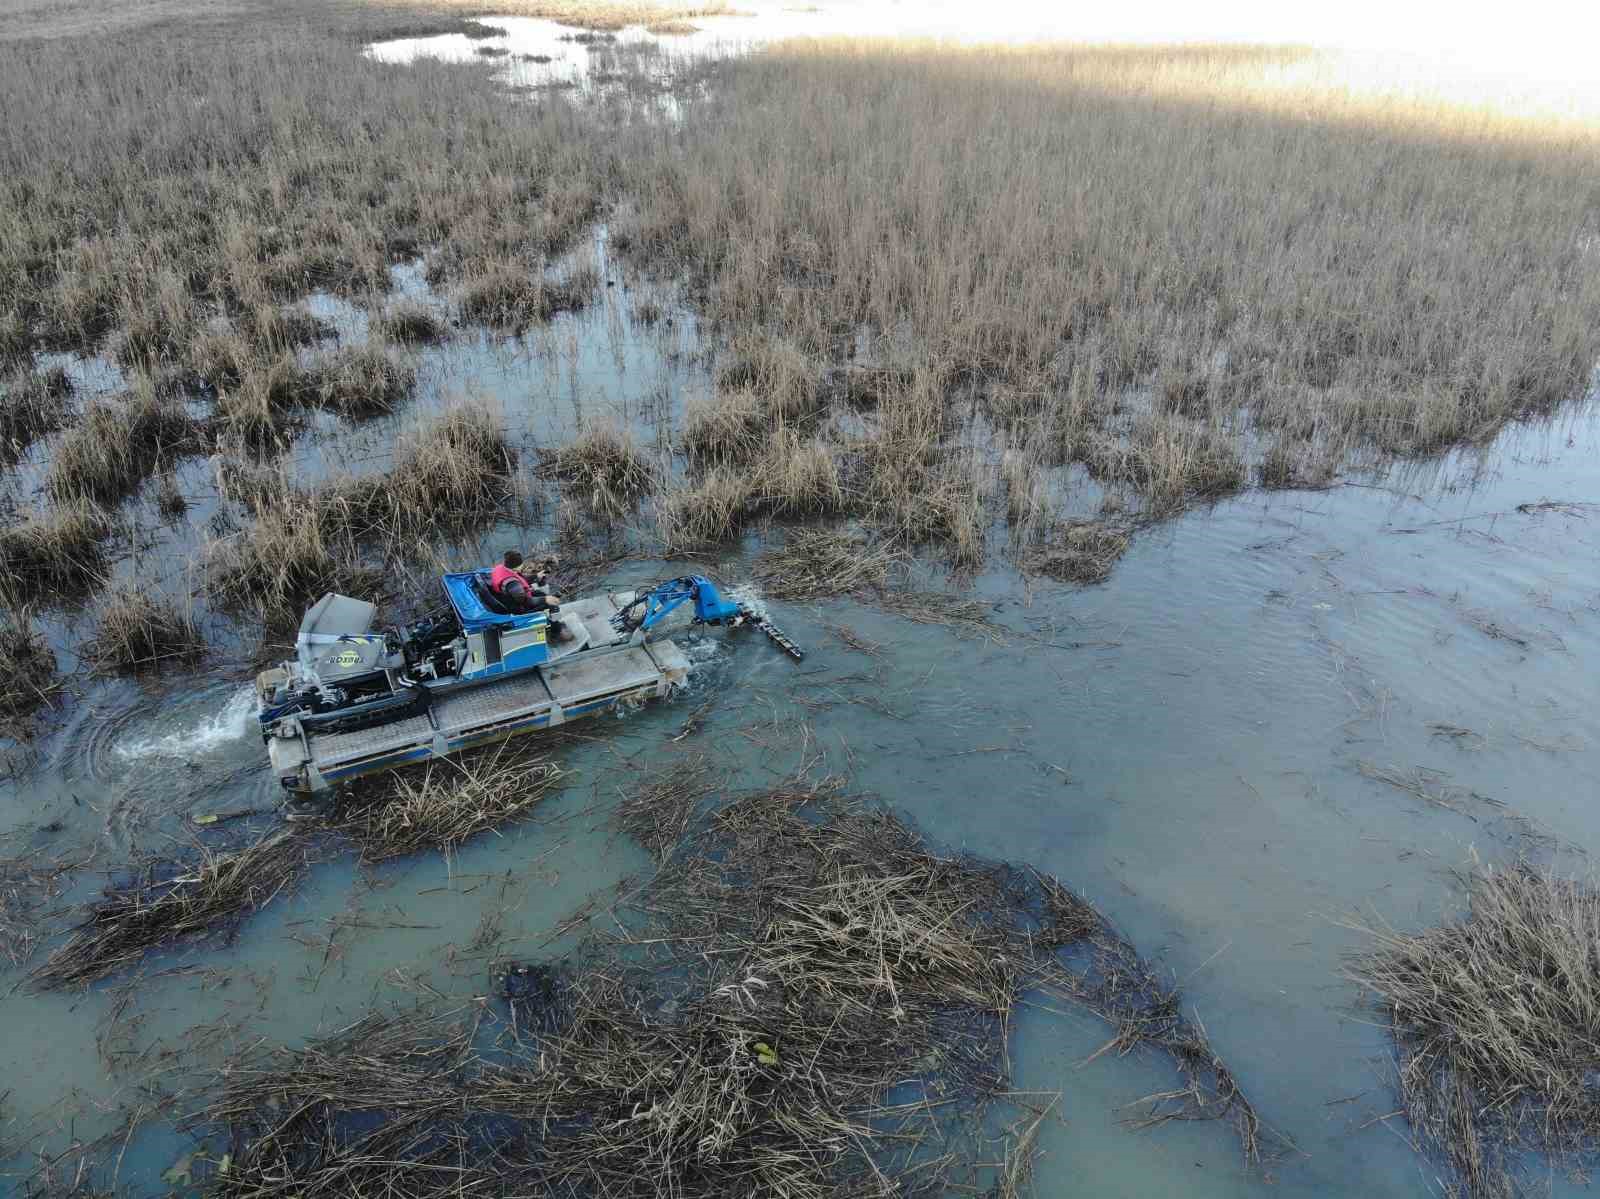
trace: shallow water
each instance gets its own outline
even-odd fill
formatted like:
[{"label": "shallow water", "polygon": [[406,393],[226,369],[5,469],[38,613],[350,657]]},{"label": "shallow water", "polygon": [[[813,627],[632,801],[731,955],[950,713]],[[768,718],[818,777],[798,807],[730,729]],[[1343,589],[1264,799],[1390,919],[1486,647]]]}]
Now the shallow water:
[{"label": "shallow water", "polygon": [[[883,797],[940,845],[1031,863],[1080,889],[1147,955],[1164,964],[1263,1118],[1298,1148],[1264,1170],[1246,1166],[1227,1127],[1184,1123],[1136,1133],[1120,1123],[1126,1105],[1172,1082],[1161,1058],[1089,1058],[1109,1035],[1092,1017],[1025,1011],[1012,1041],[1017,1087],[1063,1094],[1039,1141],[1038,1194],[1415,1196],[1433,1192],[1433,1170],[1407,1146],[1388,1081],[1388,1040],[1340,973],[1344,956],[1363,942],[1341,922],[1353,915],[1424,926],[1452,905],[1451,868],[1526,854],[1584,871],[1583,850],[1600,842],[1600,719],[1594,701],[1600,641],[1600,425],[1591,408],[1554,425],[1511,428],[1489,450],[1314,492],[1250,493],[1139,534],[1107,583],[1088,589],[1024,582],[997,556],[974,586],[993,603],[997,637],[965,640],[850,601],[768,606],[810,654],[800,668],[759,639],[693,638],[693,685],[675,700],[579,726],[589,739],[559,751],[572,782],[529,824],[474,840],[449,860],[431,854],[364,871],[347,859],[322,861],[298,889],[244,924],[235,941],[151,958],[138,974],[77,994],[6,993],[0,1061],[0,1135],[16,1177],[77,1143],[110,1137],[100,1155],[136,1193],[158,1193],[163,1169],[194,1147],[138,1085],[154,1070],[172,1090],[256,1038],[292,1043],[351,1022],[370,1006],[435,993],[469,1003],[485,993],[492,956],[542,957],[572,944],[549,931],[592,900],[601,919],[613,888],[650,863],[607,828],[605,808],[644,772],[692,750],[712,753],[744,787],[774,783],[806,761]],[[218,651],[206,672],[143,683],[86,680],[0,788],[0,855],[95,850],[66,899],[82,899],[135,856],[239,839],[273,825],[274,790],[248,714],[250,634],[205,614]],[[620,419],[646,441],[710,384],[713,353],[670,287],[635,281],[607,259],[603,229],[587,246],[603,282],[591,308],[516,338],[465,330],[442,348],[418,353],[419,398],[396,416],[356,426],[329,423],[294,447],[289,468],[300,478],[387,468],[395,437],[459,393],[491,398],[525,452],[567,439],[591,419]],[[186,595],[218,507],[204,462],[177,472],[194,508],[176,525],[160,525],[142,500],[125,509],[139,528],[117,579]],[[550,535],[557,497],[525,476],[525,513],[459,554],[481,558],[504,542]],[[1453,812],[1362,775],[1360,765],[1440,771],[1468,795]],[[66,670],[93,614],[54,611],[46,619]],[[49,445],[8,478],[16,502],[31,503]],[[309,305],[359,340],[364,314],[325,296]],[[747,584],[756,535],[713,571],[730,584]],[[622,563],[609,581],[620,587],[659,577],[666,563]],[[73,365],[88,390],[116,388],[118,377],[94,360]],[[396,269],[398,292],[431,299],[416,264]],[[844,645],[834,625],[882,645],[876,661]],[[670,319],[645,327],[633,314],[647,295]],[[702,732],[679,740],[688,716],[709,703]],[[1094,502],[1081,479],[1062,479],[1071,502]],[[205,828],[191,817],[254,812]]]}]

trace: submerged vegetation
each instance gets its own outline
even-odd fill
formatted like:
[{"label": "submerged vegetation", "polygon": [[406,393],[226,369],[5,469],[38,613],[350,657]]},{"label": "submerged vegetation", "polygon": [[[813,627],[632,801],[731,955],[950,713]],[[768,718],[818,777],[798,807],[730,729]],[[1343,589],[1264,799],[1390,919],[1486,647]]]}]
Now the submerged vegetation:
[{"label": "submerged vegetation", "polygon": [[[1259,1118],[1171,991],[1087,903],[1051,878],[976,858],[935,856],[900,820],[822,788],[742,795],[667,857],[661,873],[628,901],[615,936],[594,941],[570,962],[528,973],[545,984],[519,1007],[540,1030],[486,1062],[458,1012],[376,1012],[334,1036],[297,1049],[257,1049],[223,1073],[196,1126],[228,1133],[230,1166],[209,1180],[215,1194],[329,1196],[371,1191],[443,1196],[474,1188],[601,1196],[886,1194],[975,1181],[975,1120],[1008,1100],[1007,1013],[1036,991],[1079,1004],[1110,1021],[1117,1053],[1145,1047],[1168,1053],[1181,1081],[1150,1104],[1149,1120],[1216,1118],[1232,1123],[1251,1162],[1262,1149]],[[704,793],[696,765],[646,784],[691,797]]]},{"label": "submerged vegetation", "polygon": [[1462,878],[1469,905],[1465,915],[1431,930],[1411,934],[1386,927],[1365,929],[1374,945],[1351,963],[1352,975],[1382,1007],[1400,1050],[1399,1089],[1407,1119],[1422,1145],[1450,1163],[1463,1195],[1476,1199],[1497,1199],[1517,1193],[1512,1176],[1517,1149],[1534,1149],[1561,1163],[1587,1164],[1600,1146],[1600,1118],[1594,1092],[1600,1058],[1593,1031],[1600,1023],[1600,894],[1590,884],[1563,880],[1521,864],[1501,870],[1478,869]]}]

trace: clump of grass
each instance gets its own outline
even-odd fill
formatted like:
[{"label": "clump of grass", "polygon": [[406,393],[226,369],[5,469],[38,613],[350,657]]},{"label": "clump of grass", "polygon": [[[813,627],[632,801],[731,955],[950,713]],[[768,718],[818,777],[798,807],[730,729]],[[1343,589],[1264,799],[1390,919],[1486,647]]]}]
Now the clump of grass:
[{"label": "clump of grass", "polygon": [[598,284],[598,276],[592,267],[578,272],[568,281],[545,280],[526,264],[514,261],[502,261],[485,265],[463,287],[459,302],[462,319],[487,325],[520,328],[530,324],[547,322],[560,312],[579,310],[584,307]]},{"label": "clump of grass", "polygon": [[166,600],[135,590],[120,592],[101,605],[97,633],[87,648],[86,656],[99,670],[135,673],[161,669],[169,665],[193,662],[204,653],[205,643],[199,627],[193,617]]},{"label": "clump of grass", "polygon": [[302,401],[304,374],[296,357],[289,351],[262,357],[252,357],[243,365],[243,372],[234,382],[221,384],[216,413],[229,440],[255,450],[275,448],[286,442],[294,426],[294,411]]},{"label": "clump of grass", "polygon": [[765,549],[755,562],[754,573],[765,593],[775,599],[808,600],[882,588],[889,582],[890,573],[906,565],[909,556],[891,544],[874,544],[864,537],[843,531],[792,529],[781,546]]},{"label": "clump of grass", "polygon": [[16,461],[39,437],[61,427],[67,414],[72,387],[70,378],[61,366],[53,366],[43,371],[13,375],[0,381],[0,461]]},{"label": "clump of grass", "polygon": [[427,306],[414,301],[402,301],[389,308],[376,319],[375,326],[387,340],[403,344],[435,344],[448,338],[450,331],[449,324]]},{"label": "clump of grass", "polygon": [[766,336],[751,336],[739,340],[733,348],[734,359],[718,372],[718,384],[728,391],[746,390],[756,394],[769,417],[795,423],[816,415],[822,403],[819,374],[802,350],[790,342]]},{"label": "clump of grass", "polygon": [[197,861],[152,863],[124,885],[110,887],[102,899],[88,906],[86,918],[73,931],[70,939],[29,975],[32,986],[41,990],[80,986],[133,966],[149,952],[189,937],[222,931],[269,903],[293,883],[306,866],[306,845],[290,832],[277,832],[236,852],[215,852],[202,848]]},{"label": "clump of grass", "polygon": [[448,854],[471,837],[526,817],[561,781],[565,772],[547,757],[518,752],[504,744],[464,757],[435,761],[414,769],[389,772],[373,779],[358,780],[339,797],[329,824],[360,846],[363,861],[376,862],[436,848]]},{"label": "clump of grass", "polygon": [[0,366],[25,362],[30,354],[33,343],[32,333],[28,322],[22,314],[13,307],[0,312]]},{"label": "clump of grass", "polygon": [[771,429],[771,422],[757,394],[747,389],[721,390],[711,397],[697,397],[686,403],[681,441],[684,449],[691,457],[705,461],[744,462],[760,454]]},{"label": "clump of grass", "polygon": [[828,447],[819,441],[802,439],[792,428],[779,428],[752,470],[753,506],[777,516],[813,516],[837,513],[846,507],[846,497],[838,465]]},{"label": "clump of grass", "polygon": [[[185,360],[191,382],[215,392],[237,387],[249,369],[252,356],[251,345],[236,331],[206,330],[193,338],[187,347]],[[267,310],[276,313],[277,309],[265,304]]]},{"label": "clump of grass", "polygon": [[1071,522],[1055,531],[1049,543],[1033,548],[1023,556],[1021,563],[1024,572],[1045,575],[1058,580],[1085,584],[1101,582],[1108,578],[1115,563],[1129,547],[1130,539],[1126,529],[1092,522]]},{"label": "clump of grass", "polygon": [[590,424],[576,440],[542,455],[541,471],[562,481],[579,494],[586,495],[592,511],[610,517],[618,517],[632,509],[642,497],[655,488],[656,473],[629,431],[615,422],[599,421]]},{"label": "clump of grass", "polygon": [[312,345],[337,336],[337,330],[330,323],[299,307],[286,307],[262,301],[247,308],[240,318],[239,323],[256,347],[270,354]]},{"label": "clump of grass", "polygon": [[54,450],[45,486],[52,497],[65,503],[83,497],[105,505],[115,504],[136,489],[144,479],[180,457],[201,452],[205,444],[202,426],[179,402],[162,396],[146,378],[125,398],[91,403],[78,423]]},{"label": "clump of grass", "polygon": [[1127,439],[1104,433],[1087,440],[1082,456],[1093,477],[1105,484],[1131,486],[1143,496],[1152,515],[1165,515],[1182,509],[1192,499],[1215,499],[1240,489],[1247,480],[1247,472],[1234,441],[1218,426],[1173,415],[1146,418],[1136,423]]},{"label": "clump of grass", "polygon": [[753,496],[752,484],[745,475],[729,467],[717,466],[704,473],[697,482],[674,489],[663,496],[658,509],[658,533],[669,551],[687,550],[725,542],[736,535],[749,513]]},{"label": "clump of grass", "polygon": [[699,27],[688,21],[677,19],[653,22],[645,27],[648,32],[659,36],[682,35],[692,34],[699,31]]},{"label": "clump of grass", "polygon": [[308,402],[351,419],[363,419],[389,414],[408,398],[415,384],[416,369],[398,361],[380,344],[369,344],[343,349],[323,357],[305,368],[299,390]]},{"label": "clump of grass", "polygon": [[116,348],[117,359],[127,366],[153,370],[163,363],[182,359],[186,343],[195,333],[197,322],[196,306],[183,279],[171,267],[161,267],[154,275],[119,297],[124,333]]},{"label": "clump of grass", "polygon": [[47,641],[34,625],[29,609],[21,608],[6,612],[0,619],[0,669],[6,684],[0,688],[0,723],[14,730],[17,721],[30,715],[49,700],[60,689],[55,680],[56,658]]},{"label": "clump of grass", "polygon": [[90,595],[105,583],[106,561],[102,543],[111,531],[111,522],[104,512],[85,500],[55,507],[47,513],[0,529],[0,591],[8,596],[25,598],[42,593]]},{"label": "clump of grass", "polygon": [[272,628],[294,628],[307,605],[328,591],[359,595],[376,591],[384,580],[380,573],[361,564],[353,539],[338,529],[314,506],[287,508],[273,506],[262,509],[248,528],[211,544],[204,560],[206,590],[220,608],[255,614]]},{"label": "clump of grass", "polygon": [[748,520],[761,516],[800,517],[836,514],[849,507],[837,460],[827,446],[815,439],[806,440],[792,429],[781,426],[771,435],[757,459],[741,465],[718,462],[696,480],[665,495],[658,511],[658,531],[669,547],[688,548],[724,542],[735,536]]},{"label": "clump of grass", "polygon": [[164,520],[171,522],[179,521],[188,513],[189,501],[178,486],[174,475],[168,474],[162,478],[156,493],[156,501],[157,511]]},{"label": "clump of grass", "polygon": [[445,414],[399,440],[393,469],[388,479],[398,517],[411,527],[454,526],[478,522],[498,511],[509,494],[516,456],[492,410],[481,404],[463,403],[452,406]]},{"label": "clump of grass", "polygon": [[1350,975],[1379,1002],[1392,1028],[1400,1053],[1399,1092],[1414,1133],[1455,1168],[1461,1192],[1476,1199],[1513,1193],[1509,1175],[1517,1149],[1533,1149],[1559,1161],[1588,1158],[1600,1143],[1600,1111],[1593,1094],[1600,1059],[1593,1030],[1600,1025],[1600,966],[1594,949],[1600,936],[1600,894],[1589,884],[1563,880],[1520,863],[1503,870],[1476,869],[1461,878],[1469,903],[1465,916],[1419,934],[1362,925],[1374,944],[1351,962]]}]

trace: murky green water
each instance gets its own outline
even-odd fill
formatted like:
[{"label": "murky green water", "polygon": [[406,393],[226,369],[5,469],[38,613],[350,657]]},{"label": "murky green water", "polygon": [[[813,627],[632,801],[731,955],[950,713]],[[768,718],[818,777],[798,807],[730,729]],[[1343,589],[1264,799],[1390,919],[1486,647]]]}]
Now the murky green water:
[{"label": "murky green water", "polygon": [[[67,1177],[95,1138],[106,1177],[148,1194],[189,1143],[171,1124],[185,1103],[144,1089],[152,1074],[170,1091],[257,1039],[292,1043],[350,1022],[371,1005],[442,995],[468,1004],[486,993],[492,956],[541,957],[573,943],[550,931],[588,903],[600,918],[617,883],[649,867],[646,855],[607,828],[606,807],[643,773],[688,752],[709,752],[747,786],[776,782],[805,762],[886,798],[938,844],[1031,863],[1081,889],[1144,952],[1169,970],[1264,1119],[1299,1147],[1265,1172],[1244,1165],[1231,1130],[1211,1123],[1129,1130],[1123,1106],[1172,1082],[1166,1061],[1091,1056],[1109,1035],[1092,1017],[1026,1012],[1012,1050],[1019,1088],[1061,1092],[1060,1117],[1042,1130],[1038,1194],[1422,1196],[1436,1185],[1393,1113],[1387,1040],[1341,975],[1342,957],[1361,941],[1340,923],[1353,913],[1419,927],[1452,903],[1451,868],[1526,853],[1585,870],[1581,851],[1600,842],[1600,725],[1594,681],[1600,662],[1600,422],[1581,412],[1555,426],[1511,429],[1488,452],[1311,493],[1252,493],[1140,534],[1108,582],[1091,590],[1022,581],[999,557],[974,586],[994,604],[995,638],[962,640],[850,601],[774,607],[781,622],[811,653],[799,668],[761,640],[697,639],[700,668],[688,695],[584,727],[591,740],[561,752],[573,782],[531,823],[477,839],[448,861],[434,854],[363,872],[347,859],[320,862],[304,885],[245,924],[235,941],[151,958],[138,973],[75,995],[9,990],[0,1001],[0,1134],[13,1180],[55,1157]],[[58,905],[87,897],[130,857],[271,826],[269,815],[199,833],[184,816],[269,807],[275,797],[247,701],[252,639],[207,616],[218,650],[204,674],[143,684],[84,680],[0,788],[0,854],[94,852]],[[491,398],[525,449],[566,439],[586,421],[616,416],[647,439],[711,379],[692,316],[658,287],[670,321],[643,328],[632,315],[645,287],[606,261],[603,232],[587,248],[607,281],[590,310],[517,340],[470,333],[420,357],[421,397],[397,417],[353,428],[330,425],[291,455],[298,476],[385,468],[395,435],[457,393]],[[119,581],[188,595],[218,507],[205,462],[179,472],[193,509],[174,526],[131,504],[140,533],[118,566]],[[1462,790],[1459,810],[1445,810],[1362,774],[1361,765],[1437,771]],[[464,559],[549,532],[557,498],[528,478],[526,518],[460,550]],[[45,615],[66,670],[93,620],[60,610]],[[8,478],[14,503],[30,504],[47,446]],[[755,536],[713,570],[729,583],[747,580]],[[616,568],[620,586],[658,577],[664,564],[632,561]],[[846,647],[833,625],[881,644],[877,659]],[[703,732],[675,741],[689,713],[711,702]],[[317,301],[354,338],[362,315]],[[401,291],[426,295],[416,270],[400,270]],[[111,388],[116,377],[85,367],[83,378]]]}]

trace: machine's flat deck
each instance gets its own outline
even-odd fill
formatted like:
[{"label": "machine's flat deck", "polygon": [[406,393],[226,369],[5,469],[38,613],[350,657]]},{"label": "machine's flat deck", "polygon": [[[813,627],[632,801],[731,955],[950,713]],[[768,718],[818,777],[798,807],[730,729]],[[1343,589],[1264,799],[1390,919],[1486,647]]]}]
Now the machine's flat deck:
[{"label": "machine's flat deck", "polygon": [[[432,757],[443,756],[525,732],[551,727],[613,707],[621,701],[663,695],[687,678],[689,661],[672,641],[662,640],[638,647],[567,652],[535,672],[488,683],[437,699],[425,714],[360,731],[270,738],[269,753],[275,773],[291,790],[315,790],[365,774]],[[563,616],[595,625],[605,621],[605,636],[613,636],[605,606],[615,607],[609,596],[563,606]],[[580,634],[575,644],[587,644],[590,638]]]}]

